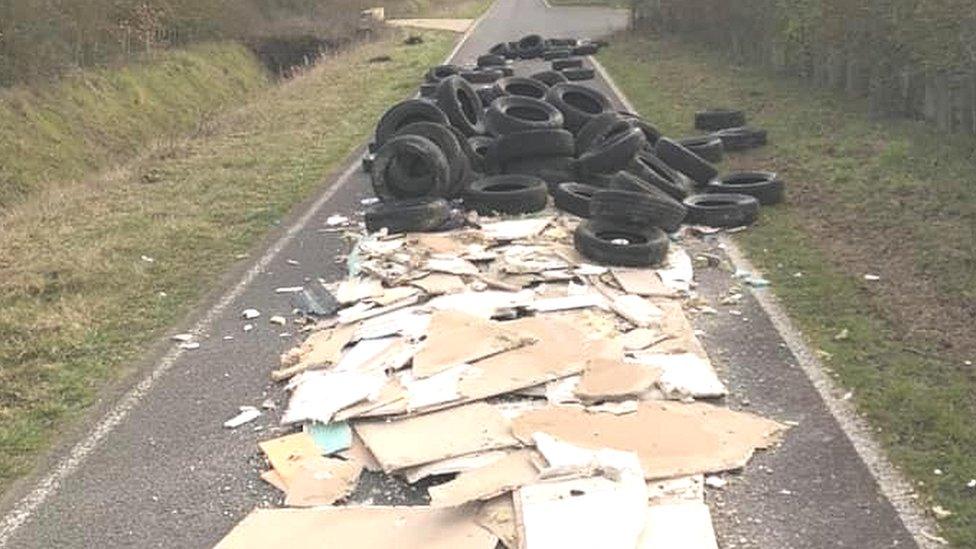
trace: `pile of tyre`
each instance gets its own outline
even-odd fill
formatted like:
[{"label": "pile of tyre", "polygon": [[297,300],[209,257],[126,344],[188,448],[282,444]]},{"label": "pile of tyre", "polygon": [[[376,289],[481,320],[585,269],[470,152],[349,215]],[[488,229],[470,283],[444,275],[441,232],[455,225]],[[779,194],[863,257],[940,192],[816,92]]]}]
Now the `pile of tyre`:
[{"label": "pile of tyre", "polygon": [[[420,97],[395,104],[381,117],[363,167],[370,171],[373,190],[381,202],[365,212],[368,231],[385,227],[394,232],[438,230],[449,220],[453,203],[482,214],[525,214],[545,209],[551,196],[556,207],[583,218],[573,238],[579,253],[594,261],[613,265],[644,266],[659,263],[667,253],[670,233],[678,230],[682,223],[720,227],[738,227],[754,222],[761,204],[775,204],[783,199],[783,183],[775,174],[762,172],[736,173],[721,177],[715,166],[727,150],[741,150],[765,144],[765,131],[747,127],[742,111],[712,110],[696,114],[695,126],[708,134],[676,141],[663,136],[650,122],[633,113],[618,111],[604,93],[579,81],[593,79],[593,69],[584,67],[584,56],[596,53],[603,44],[529,35],[516,42],[496,44],[471,67],[444,65],[429,69]],[[532,59],[548,61],[551,69],[523,77],[514,75],[513,63]]]}]

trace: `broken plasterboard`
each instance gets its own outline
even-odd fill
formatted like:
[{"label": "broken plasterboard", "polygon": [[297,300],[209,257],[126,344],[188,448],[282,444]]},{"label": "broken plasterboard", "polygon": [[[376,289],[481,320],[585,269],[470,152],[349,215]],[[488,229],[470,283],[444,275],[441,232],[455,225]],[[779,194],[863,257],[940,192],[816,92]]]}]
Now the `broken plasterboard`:
[{"label": "broken plasterboard", "polygon": [[509,450],[491,450],[447,459],[419,466],[400,470],[398,474],[404,477],[411,484],[415,483],[422,479],[430,476],[459,473],[485,467],[509,455]]},{"label": "broken plasterboard", "polygon": [[717,398],[723,396],[727,393],[726,388],[717,375],[709,361],[697,355],[689,353],[677,354],[661,354],[641,353],[634,356],[630,361],[657,369],[660,373],[658,386],[665,396],[670,398],[681,399],[689,397],[698,398]]},{"label": "broken plasterboard", "polygon": [[467,287],[462,277],[455,275],[435,272],[416,280],[414,280],[410,283],[420,288],[427,293],[431,295],[439,295],[456,293],[466,291]]},{"label": "broken plasterboard", "polygon": [[704,476],[700,474],[673,478],[647,481],[648,501],[650,505],[658,505],[676,503],[704,503]]},{"label": "broken plasterboard", "polygon": [[427,338],[413,359],[412,373],[417,377],[427,377],[459,364],[472,362],[531,343],[533,339],[523,336],[501,323],[488,320],[460,311],[448,310],[434,312],[429,325]]},{"label": "broken plasterboard", "polygon": [[672,245],[669,248],[665,261],[665,266],[657,270],[658,274],[665,285],[673,290],[687,293],[690,291],[694,276],[693,265],[691,258],[683,248],[679,246]]},{"label": "broken plasterboard", "polygon": [[483,503],[478,510],[475,521],[480,525],[495,535],[507,549],[518,549],[519,545],[513,497],[509,492]]},{"label": "broken plasterboard", "polygon": [[300,347],[298,363],[272,372],[272,378],[279,381],[288,378],[312,368],[338,363],[342,356],[342,350],[351,340],[356,330],[355,326],[347,325],[314,332]]},{"label": "broken plasterboard", "polygon": [[704,503],[684,502],[678,503],[648,506],[646,513],[645,528],[637,545],[637,549],[718,549],[716,538],[708,507]]},{"label": "broken plasterboard", "polygon": [[488,465],[461,473],[455,479],[428,489],[432,506],[443,507],[457,506],[472,501],[489,499],[537,480],[538,476],[538,458],[532,449],[515,450],[503,458]]},{"label": "broken plasterboard", "polygon": [[611,359],[591,359],[584,370],[579,383],[574,390],[576,396],[585,401],[619,400],[641,394],[651,388],[658,380],[661,374],[658,369],[640,364],[633,364]]},{"label": "broken plasterboard", "polygon": [[339,285],[335,295],[336,299],[343,305],[350,305],[369,298],[374,298],[383,294],[384,290],[382,283],[377,279],[365,277],[352,277],[343,280]]},{"label": "broken plasterboard", "polygon": [[776,442],[785,427],[779,423],[750,414],[702,403],[689,404],[665,401],[646,401],[640,403],[637,412],[626,414],[592,413],[581,407],[553,406],[525,412],[512,421],[512,431],[522,442],[531,443],[533,433],[543,432],[570,443],[589,448],[608,448],[637,452],[648,480],[736,469],[744,466],[757,448],[767,448]]},{"label": "broken plasterboard", "polygon": [[354,429],[379,462],[387,472],[478,452],[516,446],[518,442],[511,434],[510,423],[498,409],[483,402],[479,402],[432,413],[387,421],[362,421],[354,423]]},{"label": "broken plasterboard", "polygon": [[380,391],[387,381],[385,372],[364,372],[351,371],[347,372],[311,371],[302,373],[289,383],[292,393],[282,420],[283,424],[307,421],[331,422],[336,412],[363,400]]},{"label": "broken plasterboard", "polygon": [[380,548],[415,549],[495,549],[497,538],[474,521],[474,509],[436,509],[422,506],[408,507],[323,507],[308,509],[255,509],[216,545],[215,549],[265,549],[283,547],[290,549],[318,549],[324,547],[340,547],[344,549],[373,549]]},{"label": "broken plasterboard", "polygon": [[538,235],[552,222],[552,218],[547,217],[543,218],[537,218],[501,221],[486,223],[481,225],[481,232],[486,238],[503,241],[522,240]]},{"label": "broken plasterboard", "polygon": [[637,295],[625,294],[614,297],[610,302],[610,308],[623,318],[638,328],[644,328],[660,322],[663,313],[661,309],[651,303],[646,299]]},{"label": "broken plasterboard", "polygon": [[294,507],[307,507],[329,505],[348,496],[355,487],[363,467],[359,462],[317,456],[309,459],[302,459],[295,462],[295,474],[285,482],[287,487],[285,504]]},{"label": "broken plasterboard", "polygon": [[611,271],[614,278],[625,293],[648,297],[674,297],[676,292],[664,284],[656,271],[651,269],[633,269],[613,268]]}]

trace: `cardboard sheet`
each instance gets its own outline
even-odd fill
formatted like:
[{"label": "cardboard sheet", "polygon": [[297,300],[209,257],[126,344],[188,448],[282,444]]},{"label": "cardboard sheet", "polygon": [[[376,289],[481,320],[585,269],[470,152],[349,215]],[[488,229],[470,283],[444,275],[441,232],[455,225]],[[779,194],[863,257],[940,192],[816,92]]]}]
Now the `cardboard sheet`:
[{"label": "cardboard sheet", "polygon": [[495,549],[497,538],[475,522],[473,509],[435,509],[428,507],[378,507],[322,507],[311,509],[257,509],[250,514],[216,545],[215,549],[319,549],[325,547],[356,549],[394,548],[401,549]]},{"label": "cardboard sheet", "polygon": [[660,378],[660,371],[656,368],[639,364],[633,364],[615,360],[603,359],[594,359],[589,361],[574,392],[576,396],[586,401],[617,400],[624,399],[638,395],[650,389]]},{"label": "cardboard sheet", "polygon": [[271,374],[274,380],[283,380],[309,369],[337,363],[341,359],[343,348],[351,341],[356,329],[354,325],[344,325],[335,328],[314,332],[300,347],[300,357],[297,364],[277,370]]},{"label": "cardboard sheet", "polygon": [[412,281],[412,284],[420,288],[431,295],[440,295],[460,292],[466,290],[466,286],[461,276],[436,272],[430,274],[423,278]]},{"label": "cardboard sheet", "polygon": [[510,450],[491,450],[493,451],[481,452],[447,459],[419,466],[400,470],[398,474],[404,477],[411,484],[430,476],[464,472],[485,467],[509,455]]},{"label": "cardboard sheet", "polygon": [[641,328],[645,328],[654,325],[659,324],[663,313],[661,309],[653,304],[643,297],[636,295],[625,294],[614,297],[610,302],[610,308],[623,318],[635,326]]},{"label": "cardboard sheet", "polygon": [[591,413],[580,407],[558,406],[529,411],[513,420],[512,425],[514,435],[527,444],[532,443],[532,433],[541,432],[586,448],[609,448],[637,452],[648,480],[743,468],[756,448],[766,448],[774,444],[785,427],[779,423],[753,415],[706,404],[649,401],[640,403],[637,413],[618,415],[603,413]]},{"label": "cardboard sheet", "polygon": [[308,507],[331,504],[348,496],[354,488],[363,468],[362,464],[355,461],[319,457],[300,459],[295,462],[295,474],[285,482],[287,486],[285,504],[294,507]]},{"label": "cardboard sheet", "polygon": [[497,408],[481,402],[436,412],[388,421],[362,421],[354,423],[354,428],[386,472],[483,451],[517,446],[518,442],[511,434],[510,423]]},{"label": "cardboard sheet", "polygon": [[427,338],[413,359],[412,372],[417,377],[427,377],[457,365],[476,361],[512,349],[532,343],[533,339],[525,336],[501,323],[488,320],[461,311],[447,310],[433,313],[428,329]]},{"label": "cardboard sheet", "polygon": [[676,292],[664,284],[656,271],[651,269],[633,269],[613,268],[611,271],[614,278],[620,285],[624,292],[647,297],[672,297],[676,296]]},{"label": "cardboard sheet", "polygon": [[658,370],[660,374],[658,385],[665,396],[677,399],[683,399],[688,397],[699,398],[717,398],[725,395],[727,391],[708,360],[692,353],[666,354],[639,353],[635,355],[632,361]]},{"label": "cardboard sheet", "polygon": [[447,507],[460,505],[472,501],[489,499],[537,480],[538,476],[537,458],[533,450],[525,449],[512,452],[507,456],[486,466],[461,473],[454,480],[430,488],[431,505],[437,507]]},{"label": "cardboard sheet", "polygon": [[316,444],[312,436],[304,432],[298,432],[262,442],[259,445],[272,467],[278,474],[283,483],[287,486],[293,477],[299,474],[299,468],[297,464],[302,460],[307,458],[320,457],[322,453],[320,449]]}]

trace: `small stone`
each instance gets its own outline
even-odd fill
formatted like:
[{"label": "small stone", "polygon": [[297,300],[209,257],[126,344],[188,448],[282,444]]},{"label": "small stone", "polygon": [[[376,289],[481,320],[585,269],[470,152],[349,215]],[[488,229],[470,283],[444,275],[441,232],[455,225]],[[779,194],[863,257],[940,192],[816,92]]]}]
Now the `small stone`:
[{"label": "small stone", "polygon": [[287,321],[284,316],[277,315],[276,316],[272,316],[269,320],[271,324],[283,326],[286,325]]},{"label": "small stone", "polygon": [[878,281],[882,278],[880,276],[873,274],[865,274],[863,278],[867,281]]},{"label": "small stone", "polygon": [[261,316],[261,314],[257,309],[250,308],[242,311],[241,316],[245,319],[249,320],[257,318]]},{"label": "small stone", "polygon": [[243,331],[246,332],[253,330],[253,325],[251,324],[245,324],[243,327]]}]

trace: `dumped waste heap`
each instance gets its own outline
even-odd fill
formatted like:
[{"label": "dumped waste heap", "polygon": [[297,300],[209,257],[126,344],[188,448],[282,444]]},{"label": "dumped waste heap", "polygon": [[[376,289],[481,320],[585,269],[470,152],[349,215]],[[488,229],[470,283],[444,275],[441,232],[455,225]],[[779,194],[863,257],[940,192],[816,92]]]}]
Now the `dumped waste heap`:
[{"label": "dumped waste heap", "polygon": [[[720,406],[726,390],[685,314],[684,305],[694,293],[692,259],[669,235],[688,223],[718,227],[742,226],[754,220],[759,204],[782,199],[782,183],[772,174],[734,174],[724,177],[698,154],[721,155],[722,134],[685,145],[664,137],[638,115],[615,112],[609,99],[595,89],[566,81],[594,77],[578,56],[596,53],[600,43],[530,37],[491,48],[474,67],[435,66],[427,75],[423,99],[408,100],[391,108],[381,119],[367,164],[379,202],[365,211],[365,228],[348,259],[349,277],[329,287],[336,311],[320,310],[304,344],[284,354],[272,378],[286,383],[289,396],[281,421],[294,432],[260,443],[269,466],[261,477],[284,493],[284,509],[258,509],[241,522],[217,547],[372,547],[443,548],[662,547],[713,548],[717,545],[704,495],[705,476],[745,467],[755,451],[773,446],[786,428],[778,422]],[[422,491],[424,506],[351,505],[349,499],[363,475],[391,476]],[[509,75],[513,58],[552,60],[553,70],[532,79]],[[699,126],[709,130],[745,122],[742,114],[714,111],[699,115]]]}]

